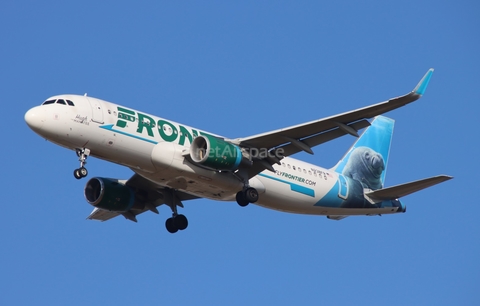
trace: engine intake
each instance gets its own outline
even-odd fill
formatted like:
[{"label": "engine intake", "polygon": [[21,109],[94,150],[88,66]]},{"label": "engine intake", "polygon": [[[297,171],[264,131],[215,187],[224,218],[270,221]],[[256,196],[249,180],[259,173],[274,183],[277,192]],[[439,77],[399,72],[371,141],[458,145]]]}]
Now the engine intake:
[{"label": "engine intake", "polygon": [[193,162],[205,167],[217,170],[235,170],[239,168],[240,164],[244,158],[241,151],[240,147],[227,142],[219,138],[211,136],[198,136],[193,141],[190,147],[190,156]]},{"label": "engine intake", "polygon": [[84,191],[85,197],[88,203],[95,207],[106,210],[118,212],[125,212],[131,209],[135,203],[135,194],[133,190],[116,179],[104,178],[95,177],[89,180],[86,185]]}]

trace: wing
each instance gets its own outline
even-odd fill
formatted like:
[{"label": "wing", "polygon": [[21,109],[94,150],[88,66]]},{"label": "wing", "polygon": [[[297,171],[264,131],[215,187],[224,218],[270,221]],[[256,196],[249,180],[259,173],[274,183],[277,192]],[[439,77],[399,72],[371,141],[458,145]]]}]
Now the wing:
[{"label": "wing", "polygon": [[[124,213],[116,212],[95,208],[87,218],[91,220],[106,221],[122,214],[127,219],[136,222],[136,216],[147,211],[151,211],[158,214],[157,207],[167,202],[171,197],[171,189],[156,184],[135,173],[125,184],[134,190],[136,195],[136,199],[142,203],[143,209],[132,209],[129,211]],[[176,204],[182,206],[181,202],[198,198],[198,197],[185,193],[179,191],[175,191],[175,195],[180,202]]]},{"label": "wing", "polygon": [[269,157],[255,159],[253,167],[249,170],[247,170],[250,177],[266,169],[273,170],[271,166],[274,163],[279,163],[279,159],[271,156],[288,156],[296,153],[302,151],[313,154],[312,147],[342,136],[348,134],[358,137],[357,131],[370,125],[369,119],[398,108],[415,101],[423,95],[433,73],[433,69],[429,69],[425,75],[417,85],[414,90],[407,94],[399,97],[393,98],[387,101],[333,116],[277,130],[248,137],[231,140],[231,142],[243,147],[256,148],[263,148],[270,151]]}]

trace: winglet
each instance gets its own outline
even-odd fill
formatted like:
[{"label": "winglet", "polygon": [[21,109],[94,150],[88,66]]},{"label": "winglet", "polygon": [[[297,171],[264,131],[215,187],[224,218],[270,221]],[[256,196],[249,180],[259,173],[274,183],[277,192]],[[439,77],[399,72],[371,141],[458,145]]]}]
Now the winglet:
[{"label": "winglet", "polygon": [[434,69],[432,68],[430,69],[429,69],[425,75],[417,85],[413,91],[414,93],[419,95],[423,95],[426,90],[427,87],[433,73]]}]

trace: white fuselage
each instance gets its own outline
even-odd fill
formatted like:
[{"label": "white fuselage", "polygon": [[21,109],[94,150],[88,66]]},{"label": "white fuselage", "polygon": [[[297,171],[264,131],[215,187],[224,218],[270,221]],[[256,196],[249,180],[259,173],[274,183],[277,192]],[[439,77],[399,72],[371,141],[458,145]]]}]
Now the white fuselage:
[{"label": "white fuselage", "polygon": [[[62,95],[49,98],[70,100],[75,105],[52,104],[39,106],[31,109],[25,116],[26,121],[34,131],[50,141],[69,149],[88,148],[93,156],[128,167],[138,174],[159,185],[179,190],[196,196],[217,200],[233,201],[237,192],[242,189],[243,183],[230,171],[215,171],[197,165],[186,159],[192,139],[198,135],[212,134],[109,102],[85,96],[71,95]],[[259,191],[258,205],[277,210],[295,213],[323,215],[364,215],[392,213],[397,211],[391,208],[359,209],[349,209],[319,205],[320,200],[330,197],[334,201],[345,196],[348,190],[342,189],[339,173],[291,158],[287,157],[281,160],[281,165],[273,165],[275,172],[265,170],[249,180],[249,184]],[[332,195],[332,190],[339,193]]]}]

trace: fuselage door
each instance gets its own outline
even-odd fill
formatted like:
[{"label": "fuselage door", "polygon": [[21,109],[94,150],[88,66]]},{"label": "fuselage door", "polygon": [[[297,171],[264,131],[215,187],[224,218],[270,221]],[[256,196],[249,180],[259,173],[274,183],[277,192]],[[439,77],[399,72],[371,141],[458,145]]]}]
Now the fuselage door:
[{"label": "fuselage door", "polygon": [[101,102],[97,99],[93,98],[85,97],[88,101],[91,107],[92,111],[92,121],[95,122],[102,124],[104,123],[103,115],[103,111]]},{"label": "fuselage door", "polygon": [[338,176],[338,182],[339,186],[338,191],[338,197],[343,199],[347,199],[348,193],[348,187],[347,182],[344,176],[340,174]]}]

